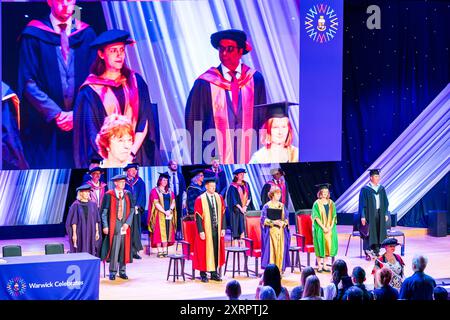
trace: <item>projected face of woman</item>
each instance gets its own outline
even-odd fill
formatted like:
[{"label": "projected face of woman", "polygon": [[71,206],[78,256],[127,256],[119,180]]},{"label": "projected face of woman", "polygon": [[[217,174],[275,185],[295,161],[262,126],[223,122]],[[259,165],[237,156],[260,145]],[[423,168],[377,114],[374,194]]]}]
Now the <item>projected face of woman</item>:
[{"label": "projected face of woman", "polygon": [[104,60],[107,71],[116,71],[116,72],[121,70],[124,64],[125,58],[125,43],[114,43],[109,45],[108,45],[102,50],[98,50],[98,54],[100,58]]},{"label": "projected face of woman", "polygon": [[279,145],[284,145],[286,142],[289,131],[289,127],[288,126],[289,120],[286,116],[282,118],[273,118],[273,120],[271,130],[271,140],[272,144]]},{"label": "projected face of woman", "polygon": [[133,145],[133,140],[131,135],[126,134],[121,137],[112,136],[110,140],[110,145],[108,154],[108,158],[122,163],[127,161],[129,159],[132,145]]}]

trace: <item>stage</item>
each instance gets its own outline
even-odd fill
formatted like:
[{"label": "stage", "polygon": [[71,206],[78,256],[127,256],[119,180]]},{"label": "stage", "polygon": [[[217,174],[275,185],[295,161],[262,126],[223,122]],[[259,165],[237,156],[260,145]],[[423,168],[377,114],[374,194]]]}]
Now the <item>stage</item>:
[{"label": "stage", "polygon": [[[141,252],[142,260],[136,260],[127,267],[128,281],[118,278],[114,281],[108,280],[108,264],[106,270],[106,278],[103,278],[103,267],[100,268],[100,300],[152,300],[156,299],[169,300],[198,299],[225,299],[225,287],[227,282],[232,279],[230,271],[225,275],[222,282],[211,281],[205,284],[198,280],[193,281],[186,278],[185,283],[181,279],[175,282],[166,280],[169,258],[157,258],[153,251],[150,257]],[[411,261],[415,253],[424,253],[429,259],[426,273],[435,278],[438,285],[441,285],[444,280],[448,287],[450,275],[450,237],[431,237],[427,235],[427,229],[419,228],[398,227],[394,229],[403,231],[406,236],[406,247],[403,259],[406,265],[405,270],[405,277],[412,275]],[[353,226],[338,226],[339,249],[337,258],[342,258],[347,262],[350,274],[354,266],[360,266],[365,269],[367,276],[366,287],[373,288],[373,277],[371,273],[374,261],[367,261],[359,257],[359,238],[352,237],[347,257],[344,256],[349,234]],[[23,255],[43,255],[45,243],[63,242],[67,251],[68,247],[68,237],[64,238],[43,238],[39,239],[7,240],[0,241],[0,246],[15,244],[21,244]],[[235,278],[241,283],[243,299],[253,299],[259,280],[252,276],[248,278],[242,273]],[[284,274],[282,282],[289,290],[298,285],[300,280],[300,273],[297,268],[293,274],[289,267]],[[318,274],[322,286],[327,285],[332,277],[330,273]],[[307,259],[306,254],[301,253],[301,259],[302,265],[306,265]],[[254,258],[249,258],[249,268],[254,269]],[[191,261],[186,261],[186,271],[191,272]],[[147,235],[142,236],[143,245],[147,244]],[[314,254],[311,254],[311,265],[315,265]],[[175,245],[168,251],[172,254],[175,250]],[[400,253],[399,246],[396,253]],[[195,276],[199,276],[198,270]]]}]

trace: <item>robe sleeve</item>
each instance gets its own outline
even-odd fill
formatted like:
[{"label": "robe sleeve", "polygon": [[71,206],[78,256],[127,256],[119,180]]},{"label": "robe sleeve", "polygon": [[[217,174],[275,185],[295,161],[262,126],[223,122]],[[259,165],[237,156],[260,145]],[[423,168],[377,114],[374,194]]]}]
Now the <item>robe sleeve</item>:
[{"label": "robe sleeve", "polygon": [[36,55],[36,52],[40,52],[39,47],[39,40],[26,35],[22,35],[19,54],[19,98],[25,97],[43,118],[47,122],[52,121],[63,110],[37,85],[36,80],[39,76],[38,71],[38,63]]},{"label": "robe sleeve", "polygon": [[198,233],[204,232],[203,221],[203,212],[202,203],[200,198],[197,198],[195,201],[194,207],[195,213],[195,217]]},{"label": "robe sleeve", "polygon": [[137,187],[138,189],[136,193],[136,206],[140,207],[143,210],[145,210],[146,202],[146,188],[145,183],[143,180],[139,180],[138,184],[137,182]]},{"label": "robe sleeve", "polygon": [[101,209],[102,215],[101,213],[102,224],[102,228],[109,228],[108,213],[110,209],[110,205],[111,197],[109,193],[105,193],[105,194],[102,201]]},{"label": "robe sleeve", "polygon": [[268,227],[273,227],[274,225],[272,220],[267,218],[267,210],[268,206],[266,205],[264,205],[261,212],[261,226],[263,227],[267,226]]},{"label": "robe sleeve", "polygon": [[365,213],[367,205],[365,197],[365,193],[364,189],[365,188],[361,189],[359,196],[359,208],[358,212],[360,217],[360,219],[365,218]]},{"label": "robe sleeve", "polygon": [[270,191],[270,187],[271,187],[269,183],[266,183],[263,187],[261,193],[261,205],[263,206],[269,201],[268,192]]},{"label": "robe sleeve", "polygon": [[222,226],[222,230],[226,230],[227,226],[226,225],[225,205],[225,203],[223,198],[221,195],[220,200],[221,198],[222,208],[222,220],[221,224]]},{"label": "robe sleeve", "polygon": [[74,157],[76,168],[85,168],[89,166],[89,162],[91,158],[100,158],[96,141],[97,134],[103,124],[104,118],[104,108],[99,98],[96,98],[96,94],[90,87],[83,87],[78,94],[75,104],[73,117],[74,125],[73,131],[74,133]]},{"label": "robe sleeve", "polygon": [[78,206],[74,203],[70,206],[69,211],[67,216],[66,225],[66,231],[70,238],[72,235],[72,226],[73,224],[77,225],[78,223],[78,217],[77,210]]},{"label": "robe sleeve", "polygon": [[131,193],[132,192],[127,192],[129,198],[130,204],[130,213],[125,223],[130,226],[132,225],[133,220],[135,212],[135,203],[134,198]]}]

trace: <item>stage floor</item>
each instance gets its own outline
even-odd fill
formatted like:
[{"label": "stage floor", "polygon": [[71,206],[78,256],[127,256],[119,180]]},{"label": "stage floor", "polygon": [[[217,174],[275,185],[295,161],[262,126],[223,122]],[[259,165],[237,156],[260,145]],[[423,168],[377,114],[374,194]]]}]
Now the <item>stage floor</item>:
[{"label": "stage floor", "polygon": [[[181,279],[176,282],[166,281],[169,258],[157,258],[154,252],[149,256],[141,252],[142,260],[136,260],[127,266],[127,273],[130,279],[125,281],[119,278],[114,281],[108,280],[108,265],[106,265],[106,278],[103,278],[103,267],[101,267],[100,294],[100,300],[136,300],[141,299],[148,300],[159,299],[168,300],[191,299],[225,299],[225,287],[228,280],[232,279],[230,271],[225,275],[222,282],[211,281],[205,284],[198,280],[193,281],[186,278],[185,283]],[[416,228],[396,227],[406,234],[406,250],[403,259],[406,265],[405,272],[406,278],[412,274],[411,263],[414,254],[419,253],[425,254],[429,260],[426,273],[437,279],[438,284],[450,282],[450,236],[437,238],[428,236],[426,229]],[[373,277],[371,273],[373,266],[373,261],[367,261],[359,256],[359,238],[352,237],[347,257],[344,256],[348,238],[353,226],[338,226],[339,251],[336,259],[343,258],[347,263],[350,272],[356,266],[363,267],[367,275],[366,283],[369,288],[373,288]],[[44,254],[44,244],[55,242],[63,242],[67,251],[68,242],[67,238],[53,238],[10,240],[0,240],[0,246],[12,244],[21,244],[23,255]],[[242,273],[234,278],[240,282],[243,298],[252,299],[260,280],[252,276],[248,278]],[[283,276],[282,283],[290,290],[299,284],[300,276],[298,269],[292,274],[289,267]],[[323,287],[331,281],[330,273],[317,274]],[[307,255],[302,253],[301,258],[302,266],[307,264]],[[254,270],[254,259],[249,257],[249,268]],[[311,253],[311,265],[315,266],[315,256]],[[187,261],[186,270],[191,272],[191,262]],[[143,234],[143,245],[147,244],[147,236]],[[175,253],[175,245],[169,249],[169,253]],[[400,254],[400,246],[396,252]],[[198,270],[195,275],[199,276]]]}]

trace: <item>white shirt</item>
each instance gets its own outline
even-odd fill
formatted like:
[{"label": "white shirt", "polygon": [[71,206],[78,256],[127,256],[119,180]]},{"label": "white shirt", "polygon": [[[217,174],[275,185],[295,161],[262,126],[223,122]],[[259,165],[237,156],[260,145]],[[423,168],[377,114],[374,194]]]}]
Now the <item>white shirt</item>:
[{"label": "white shirt", "polygon": [[53,28],[57,33],[61,33],[61,29],[59,25],[60,24],[64,23],[68,25],[67,26],[65,30],[68,37],[70,35],[72,26],[72,17],[71,17],[65,22],[63,22],[54,17],[52,13],[50,15],[50,20]]},{"label": "white shirt", "polygon": [[[376,202],[376,208],[377,210],[380,209],[380,198],[379,194],[374,194]],[[376,185],[374,185],[370,182],[369,181],[369,186],[376,192],[378,192],[380,185],[374,186]]]},{"label": "white shirt", "polygon": [[180,193],[179,186],[178,176],[177,175],[177,171],[174,171],[170,170],[170,176],[174,177],[173,178],[173,185],[176,190],[177,194],[174,195],[178,195]]},{"label": "white shirt", "polygon": [[[230,74],[229,73],[231,70],[226,67],[225,65],[221,64],[222,72],[223,72],[223,76],[226,80],[231,82],[232,78]],[[235,70],[236,72],[236,79],[240,79],[242,72],[242,64],[241,61]]]}]

